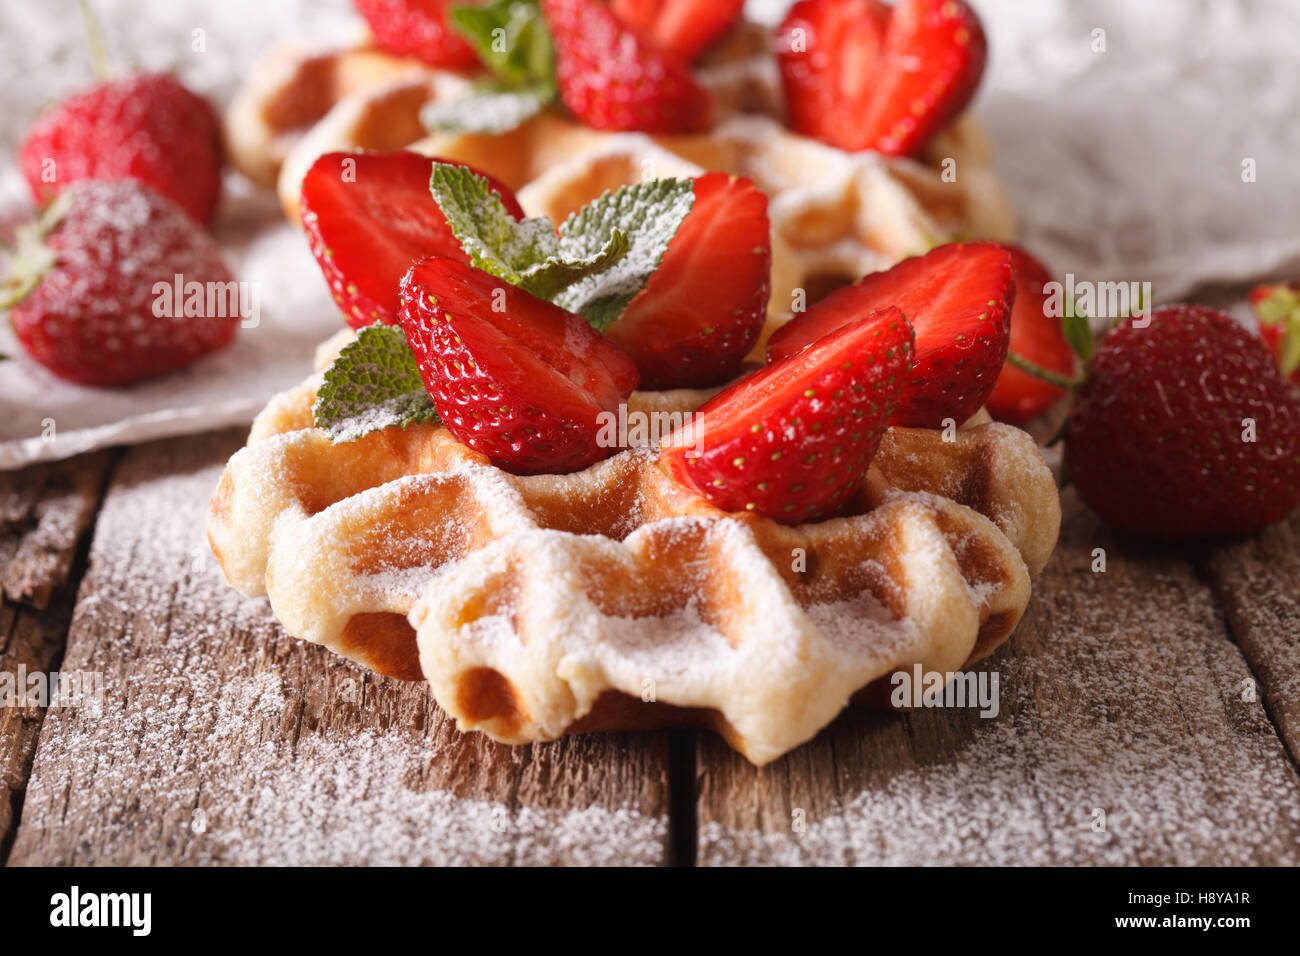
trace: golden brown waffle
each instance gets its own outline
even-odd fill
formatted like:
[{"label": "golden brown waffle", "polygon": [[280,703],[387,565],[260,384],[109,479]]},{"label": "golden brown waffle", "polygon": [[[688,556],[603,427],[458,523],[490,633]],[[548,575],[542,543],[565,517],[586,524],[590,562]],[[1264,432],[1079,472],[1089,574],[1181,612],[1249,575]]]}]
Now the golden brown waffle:
[{"label": "golden brown waffle", "polygon": [[[676,726],[710,726],[755,764],[764,764],[811,737],[854,698],[897,669],[953,672],[989,654],[1015,628],[1057,536],[1061,511],[1052,477],[1029,435],[979,416],[949,437],[924,429],[889,429],[848,516],[791,528],[757,516],[723,513],[669,480],[645,450],[626,450],[578,474],[517,477],[496,468],[437,425],[388,429],[339,446],[310,425],[317,377],[272,401],[254,424],[248,446],[231,458],[212,502],[208,536],[231,584],[247,594],[265,594],[289,634],[324,645],[386,675],[428,680],[437,700],[460,724],[509,743],[550,740],[572,732]],[[691,412],[709,392],[634,393],[629,410]],[[346,336],[335,339],[317,358],[326,363]]]},{"label": "golden brown waffle", "polygon": [[790,132],[781,122],[782,100],[775,61],[768,49],[769,30],[745,23],[699,67],[698,74],[719,105],[720,123],[704,134],[675,136],[596,132],[551,111],[504,134],[425,134],[419,113],[426,104],[464,91],[466,79],[363,48],[331,54],[278,53],[251,80],[227,119],[235,163],[263,181],[269,169],[278,168],[278,191],[287,215],[295,222],[302,176],[320,154],[336,150],[411,148],[433,156],[467,162],[515,188],[526,212],[559,220],[606,190],[656,177],[689,176],[716,169],[750,177],[769,195],[773,237],[773,288],[769,312],[773,318],[791,313],[800,289],[810,303],[832,288],[953,238],[1013,239],[1015,220],[995,172],[988,140],[975,122],[965,117],[940,134],[920,160],[844,152]]}]

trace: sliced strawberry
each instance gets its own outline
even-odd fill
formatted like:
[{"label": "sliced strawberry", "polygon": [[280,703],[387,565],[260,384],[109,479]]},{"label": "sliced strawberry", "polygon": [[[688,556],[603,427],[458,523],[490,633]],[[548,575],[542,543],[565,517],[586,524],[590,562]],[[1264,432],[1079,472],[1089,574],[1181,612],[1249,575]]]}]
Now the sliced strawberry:
[{"label": "sliced strawberry", "polygon": [[888,308],[837,329],[804,350],[737,381],[700,408],[690,426],[665,439],[660,460],[674,478],[720,508],[731,511],[750,511],[787,523],[800,523],[834,514],[862,480],[904,385],[913,351],[913,331],[898,309]]},{"label": "sliced strawberry", "polygon": [[616,451],[598,444],[599,413],[616,410],[637,385],[637,371],[631,360],[580,317],[486,273],[451,259],[429,257],[415,264],[402,280],[402,323],[427,389],[444,424],[464,444],[487,455],[498,466],[519,474],[578,471]]},{"label": "sliced strawberry", "polygon": [[1252,290],[1249,298],[1259,325],[1259,333],[1276,358],[1280,371],[1293,382],[1300,384],[1300,282],[1260,285]]},{"label": "sliced strawberry", "polygon": [[[1060,316],[1050,313],[1047,307],[1049,295],[1045,287],[1054,280],[1041,262],[1022,249],[1012,246],[1005,246],[1011,258],[1016,289],[1008,351],[1028,360],[1042,368],[1068,378],[1075,373],[1075,356],[1062,331]],[[1064,390],[1007,363],[1003,367],[987,403],[990,414],[998,420],[1020,424],[1043,413],[1066,394]]]},{"label": "sliced strawberry", "polygon": [[891,305],[900,308],[916,330],[916,354],[909,380],[891,424],[921,427],[941,427],[947,417],[961,423],[983,405],[993,389],[1006,356],[1015,291],[1010,253],[993,242],[943,245],[924,255],[904,260],[888,270],[867,275],[853,285],[839,289],[777,331],[768,342],[768,362],[779,361],[794,354],[844,323]]},{"label": "sliced strawberry", "polygon": [[353,0],[357,11],[367,22],[379,48],[394,55],[415,57],[434,66],[452,69],[467,69],[478,65],[477,56],[469,44],[448,24],[447,13],[457,0]]},{"label": "sliced strawberry", "polygon": [[901,0],[892,10],[876,0],[803,0],[794,6],[779,29],[779,62],[793,128],[844,150],[869,149],[892,155],[912,155],[966,107],[976,91],[986,63],[987,45],[979,19],[963,0]]},{"label": "sliced strawberry", "polygon": [[687,66],[623,24],[606,5],[590,0],[543,0],[543,8],[555,44],[557,84],[566,107],[588,127],[605,130],[632,130],[659,133],[695,132],[709,125],[712,109],[709,94],[694,81]]},{"label": "sliced strawberry", "polygon": [[869,109],[890,20],[891,8],[878,0],[802,0],[793,6],[778,30],[778,58],[786,99],[790,126],[798,132],[840,148],[857,150],[869,147],[859,127]]},{"label": "sliced strawberry", "polygon": [[714,171],[695,180],[695,202],[646,286],[605,334],[632,357],[641,373],[643,385],[652,388],[702,387],[729,380],[755,343],[763,325],[770,291],[771,247],[766,195],[750,180]]},{"label": "sliced strawberry", "polygon": [[725,34],[741,17],[745,0],[613,0],[611,7],[618,18],[686,62],[693,61]]},{"label": "sliced strawberry", "polygon": [[[400,312],[399,283],[414,261],[432,254],[469,262],[430,191],[429,183],[434,159],[407,151],[387,153],[326,153],[316,160],[304,178],[300,208],[302,220],[313,253],[348,324],[357,329],[377,321],[397,325]],[[487,177],[513,217],[523,218],[523,213],[510,189],[491,177]]]}]

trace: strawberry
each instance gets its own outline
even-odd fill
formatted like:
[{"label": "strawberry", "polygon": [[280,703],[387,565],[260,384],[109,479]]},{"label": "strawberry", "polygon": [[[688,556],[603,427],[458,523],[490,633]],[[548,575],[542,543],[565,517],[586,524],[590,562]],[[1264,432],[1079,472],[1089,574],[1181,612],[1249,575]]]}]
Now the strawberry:
[{"label": "strawberry", "polygon": [[646,286],[605,333],[636,362],[645,386],[655,388],[702,387],[730,379],[755,342],[764,323],[770,290],[771,248],[766,196],[750,180],[714,171],[694,180],[695,201]]},{"label": "strawberry", "polygon": [[[1008,351],[1066,379],[1075,373],[1075,356],[1062,331],[1061,317],[1049,314],[1047,304],[1049,297],[1046,287],[1053,280],[1042,263],[1021,248],[1005,246],[1011,258],[1016,290]],[[1019,424],[1037,417],[1066,395],[1065,390],[1013,366],[1008,362],[1003,367],[987,403],[990,414],[998,420]]]},{"label": "strawberry", "polygon": [[841,325],[890,305],[901,309],[916,331],[916,351],[908,383],[898,401],[891,425],[942,427],[945,418],[964,422],[988,400],[1006,356],[1015,291],[1011,255],[998,244],[984,243],[942,245],[922,256],[906,259],[888,270],[867,275],[853,285],[839,289],[777,331],[768,342],[768,362],[779,361],[794,354]]},{"label": "strawberry", "polygon": [[471,46],[448,23],[448,10],[464,0],[353,0],[357,11],[366,21],[378,47],[393,55],[414,57],[437,67],[458,70],[470,69],[478,64],[478,58]]},{"label": "strawberry", "polygon": [[200,222],[210,222],[220,195],[223,154],[220,127],[211,106],[168,74],[152,73],[107,82],[63,100],[37,120],[20,146],[20,165],[37,202],[44,204],[73,182],[88,179],[137,179],[172,201]]},{"label": "strawberry", "polygon": [[[310,247],[348,324],[357,329],[376,321],[394,325],[400,322],[399,286],[403,275],[416,260],[432,254],[470,262],[431,193],[429,183],[434,160],[407,150],[389,153],[327,153],[316,160],[304,178],[300,210]],[[488,176],[494,191],[501,197],[511,215],[521,220],[523,213],[513,193],[503,184]]]},{"label": "strawberry", "polygon": [[1285,283],[1258,286],[1251,291],[1249,299],[1259,324],[1260,334],[1273,353],[1280,369],[1292,382],[1300,384],[1300,283]]},{"label": "strawberry", "polygon": [[963,0],[902,0],[892,9],[877,0],[803,0],[793,6],[778,30],[778,60],[793,129],[839,148],[853,151],[869,149],[892,155],[915,155],[932,136],[964,110],[977,89],[985,66],[987,46],[979,19]]},{"label": "strawberry", "polygon": [[1128,318],[1110,330],[1095,353],[1070,415],[1065,447],[1065,465],[1083,500],[1107,522],[1123,532],[1159,539],[1188,539],[1252,533],[1289,515],[1300,503],[1300,395],[1277,374],[1272,355],[1259,339],[1223,313],[1202,306],[1176,305],[1153,310],[1147,327],[1139,328]]},{"label": "strawberry", "polygon": [[610,8],[593,0],[543,0],[543,10],[553,37],[556,60],[556,76],[563,104],[579,119],[592,128],[604,130],[634,130],[656,133],[691,132],[707,127],[713,111],[708,93],[694,81],[687,66],[620,22]]},{"label": "strawberry", "polygon": [[800,523],[835,514],[859,485],[876,450],[906,379],[913,348],[913,331],[897,308],[888,308],[835,329],[805,349],[737,381],[699,408],[692,423],[664,440],[660,461],[674,479],[726,511],[750,511],[787,523]]},{"label": "strawberry", "polygon": [[[85,385],[123,385],[180,368],[232,341],[240,321],[238,302],[232,307],[227,292],[236,286],[214,240],[176,205],[133,180],[87,180],[71,184],[36,222],[22,228],[11,271],[0,287],[0,306],[11,306],[11,320],[18,340],[34,359],[62,378]],[[229,314],[187,314],[191,283],[202,283],[204,308]],[[182,277],[184,301],[172,301],[176,276]],[[223,284],[221,305],[209,305],[216,283]],[[155,283],[165,286],[162,299]]]},{"label": "strawberry", "polygon": [[637,371],[631,360],[578,316],[473,267],[451,259],[431,257],[417,262],[402,280],[402,323],[425,385],[444,424],[462,443],[488,456],[496,465],[518,474],[573,472],[599,461],[617,450],[597,443],[600,412],[615,411],[637,385]]},{"label": "strawberry", "polygon": [[615,14],[624,22],[686,62],[693,61],[725,34],[741,17],[745,0],[613,0],[611,6]]}]

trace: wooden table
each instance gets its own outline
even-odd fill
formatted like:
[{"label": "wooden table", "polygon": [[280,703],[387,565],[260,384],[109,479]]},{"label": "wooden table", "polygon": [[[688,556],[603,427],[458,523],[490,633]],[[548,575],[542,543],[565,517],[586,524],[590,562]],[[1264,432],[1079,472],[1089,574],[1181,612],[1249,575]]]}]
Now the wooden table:
[{"label": "wooden table", "polygon": [[758,771],[706,732],[589,736],[515,749],[456,732],[422,685],[383,679],[281,632],[264,601],[246,599],[226,588],[202,538],[207,497],[243,433],[231,431],[89,455],[0,477],[0,671],[97,673],[103,680],[102,708],[0,707],[0,858],[11,864],[309,863],[590,863],[651,864],[850,863],[1295,864],[1300,861],[1300,587],[1300,516],[1251,540],[1198,549],[1156,549],[1115,538],[1066,492],[1062,540],[1014,637],[982,667],[1000,676],[1001,711],[985,720],[972,710],[930,709],[905,715],[848,712],[812,742]]}]

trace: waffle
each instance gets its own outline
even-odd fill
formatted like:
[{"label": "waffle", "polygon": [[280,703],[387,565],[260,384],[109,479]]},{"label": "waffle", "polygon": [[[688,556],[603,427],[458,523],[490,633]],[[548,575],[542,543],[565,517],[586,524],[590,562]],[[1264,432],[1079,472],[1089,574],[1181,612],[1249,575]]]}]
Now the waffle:
[{"label": "waffle", "polygon": [[426,104],[464,92],[465,78],[361,47],[324,54],[291,50],[275,53],[256,71],[227,117],[234,162],[261,182],[274,175],[285,214],[295,223],[301,180],[314,160],[324,152],[410,148],[432,156],[471,163],[515,189],[526,212],[558,221],[604,191],[651,178],[694,175],[716,169],[750,177],[769,195],[773,237],[773,288],[769,311],[774,320],[789,314],[800,290],[810,303],[832,289],[952,238],[1013,239],[1015,220],[994,169],[988,139],[975,121],[964,117],[939,135],[920,160],[841,151],[788,131],[782,123],[782,99],[775,61],[768,49],[769,30],[744,23],[699,67],[698,78],[713,92],[721,121],[705,134],[673,136],[596,132],[551,110],[504,134],[426,134],[419,117]]},{"label": "waffle", "polygon": [[[519,477],[500,470],[435,425],[390,428],[338,446],[310,424],[319,374],[273,400],[257,419],[247,445],[231,458],[211,503],[208,537],[231,585],[249,595],[265,595],[289,634],[319,643],[385,675],[428,680],[436,700],[461,726],[515,745],[579,732],[693,726],[713,728],[754,764],[764,764],[813,736],[849,703],[879,700],[889,673],[919,664],[927,671],[954,672],[986,656],[1013,631],[1055,543],[1061,513],[1054,482],[1032,439],[981,414],[949,437],[927,429],[890,428],[845,517],[790,528],[752,514],[723,513],[670,481],[646,449],[627,449],[577,474]],[[699,408],[712,391],[634,392],[628,410],[683,413]],[[317,356],[323,366],[351,333],[344,333]]]}]

